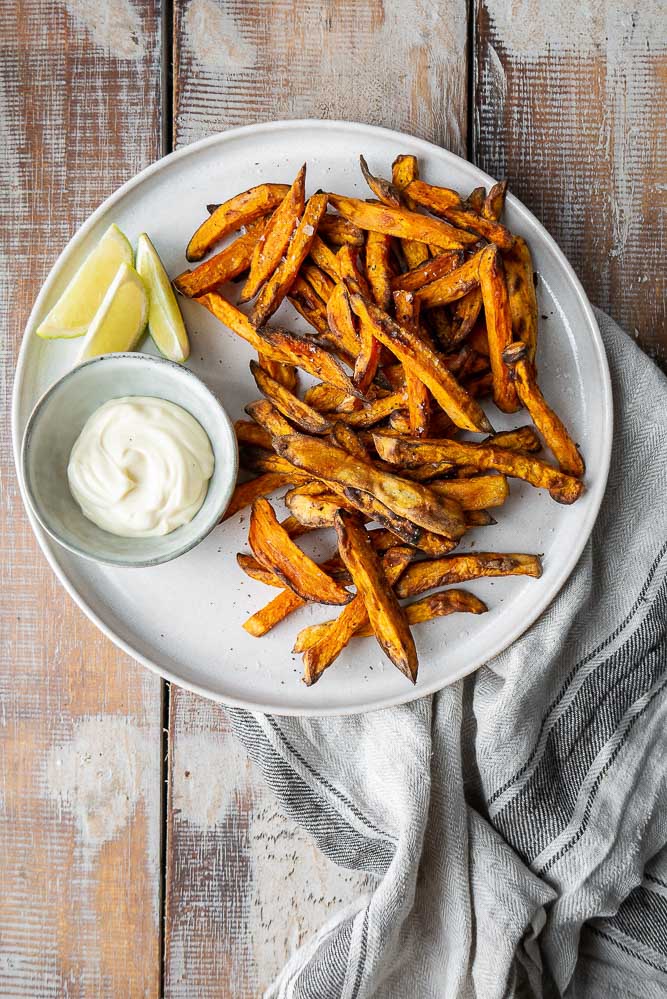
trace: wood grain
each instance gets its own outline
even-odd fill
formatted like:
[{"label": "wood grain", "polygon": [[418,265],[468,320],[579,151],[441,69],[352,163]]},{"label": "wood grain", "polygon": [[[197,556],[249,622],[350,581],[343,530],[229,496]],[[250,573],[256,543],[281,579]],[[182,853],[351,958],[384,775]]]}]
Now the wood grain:
[{"label": "wood grain", "polygon": [[[229,127],[275,118],[320,117],[352,119],[407,130],[465,154],[466,136],[466,6],[463,0],[440,5],[417,0],[401,4],[340,2],[300,3],[283,0],[259,4],[205,0],[175,3],[174,42],[174,142],[178,146]],[[170,806],[168,810],[165,995],[170,999],[258,996],[295,948],[342,906],[365,889],[365,881],[328,863],[294,823],[280,816],[274,800],[229,731],[224,710],[172,685],[170,703]]]},{"label": "wood grain", "polygon": [[[44,997],[157,996],[159,989],[159,885],[161,762],[161,682],[119,653],[76,608],[53,574],[33,537],[18,492],[9,437],[9,421],[3,418],[0,483],[0,591],[2,595],[0,687],[0,863],[0,997]],[[84,219],[116,187],[159,154],[158,57],[158,4],[118,0],[106,19],[98,3],[6,0],[0,7],[0,126],[4,176],[0,191],[0,232],[4,261],[0,281],[3,416],[8,416],[15,357],[33,299],[59,251]]]},{"label": "wood grain", "polygon": [[530,0],[511,5],[502,0],[476,0],[475,97],[474,156],[479,165],[496,177],[509,177],[510,189],[533,210],[566,252],[593,303],[608,311],[663,365],[667,362],[666,294],[667,282],[663,260],[667,243],[666,201],[667,151],[663,113],[667,102],[667,5],[661,0],[636,5],[632,0],[562,0],[558,3]]}]

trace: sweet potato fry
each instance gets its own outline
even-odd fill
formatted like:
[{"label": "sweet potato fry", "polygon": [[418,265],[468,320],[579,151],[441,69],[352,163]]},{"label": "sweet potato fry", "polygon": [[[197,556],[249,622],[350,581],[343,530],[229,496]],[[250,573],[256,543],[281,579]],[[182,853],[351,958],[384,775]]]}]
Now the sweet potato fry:
[{"label": "sweet potato fry", "polygon": [[446,273],[432,282],[421,287],[416,292],[416,297],[424,308],[431,308],[457,300],[479,285],[479,269],[481,257],[481,252],[473,256],[459,267]]},{"label": "sweet potato fry", "polygon": [[359,291],[367,297],[371,297],[370,287],[361,268],[359,260],[359,249],[350,245],[343,245],[338,251],[336,256],[340,277],[346,285],[352,287],[354,291]]},{"label": "sweet potato fry", "polygon": [[564,504],[571,504],[579,498],[584,488],[581,481],[532,456],[491,445],[449,440],[431,441],[407,441],[374,433],[374,443],[380,457],[394,464],[419,466],[423,462],[450,461],[458,465],[470,465],[482,470],[496,470],[508,476],[523,479],[535,487],[548,489],[553,499]]},{"label": "sweet potato fry", "polygon": [[398,191],[393,184],[383,178],[373,175],[370,171],[363,155],[360,155],[359,159],[361,171],[370,189],[381,202],[391,207],[400,208],[402,205],[400,195]]},{"label": "sweet potato fry", "polygon": [[464,263],[462,251],[442,251],[436,257],[428,258],[413,269],[403,274],[395,276],[392,280],[392,287],[394,291],[402,289],[411,291],[415,291],[429,284],[459,268]]},{"label": "sweet potato fry", "polygon": [[354,368],[354,381],[361,392],[367,393],[376,376],[380,360],[382,347],[381,343],[375,338],[373,326],[362,317],[359,320],[359,340],[360,344]]},{"label": "sweet potato fry", "polygon": [[506,255],[504,260],[513,338],[526,344],[528,349],[528,358],[534,365],[537,344],[538,312],[532,258],[526,242],[520,237],[516,237],[512,251]]},{"label": "sweet potato fry", "polygon": [[250,265],[254,249],[266,227],[269,219],[260,219],[249,227],[247,232],[239,236],[233,242],[211,258],[192,270],[185,271],[173,280],[174,287],[182,294],[191,298],[199,296],[213,290],[219,285],[234,279],[247,270]]},{"label": "sweet potato fry", "polygon": [[476,578],[492,576],[527,575],[538,579],[542,573],[541,559],[537,555],[506,553],[490,553],[479,552],[473,553],[447,556],[440,559],[415,563],[408,568],[401,578],[395,589],[398,597],[412,597],[444,585],[457,584]]},{"label": "sweet potato fry", "polygon": [[362,397],[337,359],[311,337],[307,338],[283,329],[274,327],[264,327],[258,334],[261,353],[271,348],[278,359],[294,364],[321,381],[343,390],[346,395]]},{"label": "sweet potato fry", "polygon": [[[466,591],[457,589],[442,591],[419,599],[403,607],[410,627],[436,618],[462,612],[477,614],[485,613],[489,608],[474,595]],[[356,632],[354,637],[372,637],[372,631],[369,625],[364,625]]]},{"label": "sweet potato fry", "polygon": [[463,513],[459,504],[445,497],[438,497],[425,486],[379,471],[371,465],[352,457],[342,450],[326,442],[299,434],[275,439],[275,447],[279,454],[292,464],[307,472],[338,483],[343,486],[368,492],[395,513],[426,529],[456,540],[465,532]]},{"label": "sweet potato fry", "polygon": [[444,249],[460,249],[477,241],[477,237],[469,233],[457,229],[443,221],[403,209],[398,209],[331,194],[329,198],[330,204],[342,215],[352,221],[362,229],[375,231],[402,239],[410,239],[431,244]]},{"label": "sweet potato fry", "polygon": [[363,428],[370,427],[384,419],[395,411],[404,408],[407,403],[407,397],[405,389],[377,399],[371,403],[357,410],[335,414],[337,420],[352,427]]},{"label": "sweet potato fry", "polygon": [[[294,431],[291,425],[273,405],[267,399],[262,399],[246,404],[245,411],[271,439],[276,436],[293,433]],[[244,440],[244,444],[256,444],[251,440]],[[262,444],[258,446],[266,446]]]},{"label": "sweet potato fry", "polygon": [[334,517],[337,510],[342,508],[356,512],[356,507],[344,498],[339,495],[331,493],[324,493],[317,495],[309,495],[293,490],[286,494],[285,502],[292,515],[302,524],[314,528],[332,527],[334,523]]},{"label": "sweet potato fry", "polygon": [[241,444],[264,448],[268,450],[272,450],[272,436],[262,427],[252,421],[237,420],[234,425],[237,441]]},{"label": "sweet potato fry", "polygon": [[302,265],[300,272],[301,276],[306,280],[313,290],[322,300],[326,304],[337,282],[332,280],[325,271],[315,264],[307,262]]},{"label": "sweet potato fry", "polygon": [[324,242],[318,234],[316,234],[311,245],[310,252],[310,258],[332,281],[336,282],[339,277],[338,265],[335,254]]},{"label": "sweet potato fry", "polygon": [[391,237],[371,231],[367,237],[365,258],[367,279],[370,286],[373,299],[378,306],[386,311],[391,308],[392,300],[391,244]]},{"label": "sweet potato fry", "polygon": [[[298,644],[300,637],[306,647],[304,657],[304,680],[308,686],[317,681],[324,671],[336,658],[354,635],[358,628],[369,621],[365,595],[360,591],[318,641],[309,640],[309,636],[302,632],[297,638]],[[411,559],[411,550],[394,548],[387,552],[383,558],[379,570],[384,576],[384,581],[390,593],[392,584],[398,578]],[[373,577],[373,583],[380,584],[383,580]],[[372,556],[380,564],[376,555]]]},{"label": "sweet potato fry", "polygon": [[252,505],[257,498],[265,497],[286,485],[292,484],[294,480],[292,475],[279,472],[266,472],[251,480],[236,485],[229,504],[222,519],[224,521],[228,519],[246,507]]},{"label": "sweet potato fry", "polygon": [[320,412],[331,412],[341,407],[352,408],[359,408],[362,404],[360,399],[348,395],[340,389],[328,384],[320,383],[308,388],[304,394],[304,401]]},{"label": "sweet potato fry", "polygon": [[298,383],[298,376],[296,366],[280,362],[274,360],[261,352],[258,357],[258,362],[262,370],[273,378],[290,391],[294,392]]},{"label": "sweet potato fry", "polygon": [[369,620],[378,641],[386,655],[412,682],[416,682],[418,663],[416,650],[405,613],[398,602],[383,570],[381,561],[374,551],[363,526],[355,515],[341,511],[337,514],[335,525],[339,543],[339,552],[354,581],[358,593],[363,599]]},{"label": "sweet potato fry", "polygon": [[[411,434],[418,437],[427,436],[430,420],[431,404],[429,390],[407,364],[405,368],[405,382],[407,395],[408,415]],[[396,320],[401,323],[416,337],[420,337],[418,318],[419,310],[412,292],[401,289],[394,292]]]},{"label": "sweet potato fry", "polygon": [[335,422],[331,435],[333,443],[342,448],[353,456],[362,460],[371,461],[370,456],[367,449],[353,429],[341,422]]},{"label": "sweet potato fry", "polygon": [[299,548],[280,525],[270,504],[264,499],[258,499],[253,505],[250,520],[248,541],[257,559],[303,599],[327,604],[344,605],[353,597],[345,588],[335,581]]},{"label": "sweet potato fry", "polygon": [[259,390],[285,417],[308,433],[317,434],[323,434],[329,432],[334,424],[316,410],[309,406],[261,369],[260,365],[251,360],[250,369]]},{"label": "sweet potato fry", "polygon": [[[418,163],[416,157],[412,155],[398,155],[392,165],[392,180],[394,187],[401,192],[403,202],[410,211],[415,211],[415,204],[404,192],[408,184],[414,179],[418,178]],[[429,258],[429,250],[426,244],[410,240],[401,240],[401,247],[408,267],[411,271]]]},{"label": "sweet potato fry", "polygon": [[299,223],[291,239],[285,258],[266,282],[253,307],[250,320],[258,326],[263,326],[269,317],[274,313],[288,293],[297,275],[301,265],[308,255],[319,223],[326,210],[327,202],[327,194],[315,194],[309,199]]},{"label": "sweet potato fry", "polygon": [[283,620],[292,612],[305,605],[306,601],[291,589],[285,589],[275,596],[271,601],[245,621],[242,626],[250,634],[255,637],[261,637]]},{"label": "sweet potato fry", "polygon": [[237,553],[236,558],[237,563],[244,573],[250,578],[276,588],[283,589],[284,585],[278,576],[274,573],[266,568],[253,556],[243,553]]},{"label": "sweet potato fry", "polygon": [[353,294],[350,299],[352,310],[366,321],[372,322],[376,337],[407,367],[425,384],[439,404],[459,427],[478,432],[492,432],[489,422],[481,408],[452,376],[440,357],[422,341],[361,296]]},{"label": "sweet potato fry", "polygon": [[496,221],[501,217],[504,207],[507,191],[508,183],[506,180],[495,183],[485,198],[481,213],[485,218]]},{"label": "sweet potato fry", "polygon": [[344,496],[367,520],[376,522],[393,535],[395,544],[403,543],[418,549],[432,557],[438,557],[447,554],[457,546],[456,541],[420,527],[404,516],[400,516],[392,511],[371,494],[362,490],[346,486]]},{"label": "sweet potato fry", "polygon": [[327,213],[321,219],[318,226],[318,231],[321,237],[336,246],[348,245],[362,248],[364,244],[364,232],[351,221],[333,213]]},{"label": "sweet potato fry", "polygon": [[413,200],[435,214],[443,217],[463,229],[470,230],[478,236],[498,245],[503,251],[512,248],[514,238],[507,228],[498,222],[479,214],[469,207],[465,206],[457,193],[449,189],[437,187],[415,180],[408,185],[406,192]]},{"label": "sweet potato fry", "polygon": [[292,283],[289,293],[287,297],[290,302],[299,313],[317,332],[324,339],[329,339],[330,332],[325,303],[319,297],[310,284],[298,274]]},{"label": "sweet potato fry", "polygon": [[[436,438],[447,437],[453,434],[456,430],[456,426],[447,415],[442,410],[438,409],[431,413],[429,430],[430,436]],[[411,428],[408,414],[403,410],[398,410],[390,416],[389,422],[391,429],[399,436],[403,435],[407,436],[411,436]],[[388,433],[388,430],[383,429],[381,433]]]},{"label": "sweet potato fry", "polygon": [[433,491],[457,500],[465,511],[479,510],[502,505],[510,494],[506,476],[502,475],[487,475],[466,479],[444,480],[430,483],[430,487]]},{"label": "sweet potato fry", "polygon": [[306,164],[304,163],[285,197],[272,215],[271,219],[255,246],[250,267],[250,272],[243,288],[239,301],[246,302],[253,298],[267,279],[271,276],[280,263],[300,218],[304,211]]},{"label": "sweet potato fry", "polygon": [[452,314],[451,323],[451,331],[449,341],[450,345],[454,346],[460,343],[468,337],[478,320],[483,305],[481,288],[478,286],[473,288],[455,303]]},{"label": "sweet potato fry", "polygon": [[577,477],[584,476],[585,465],[577,447],[559,417],[546,402],[537,383],[534,366],[529,359],[528,346],[520,341],[510,345],[504,352],[504,361],[510,365],[520,401],[528,411],[533,421],[550,449],[562,471]]},{"label": "sweet potato fry", "polygon": [[479,214],[482,214],[486,195],[486,190],[482,185],[472,190],[465,201],[468,206]]},{"label": "sweet potato fry", "polygon": [[465,518],[467,526],[469,527],[494,526],[497,522],[494,517],[490,514],[488,510],[481,509],[479,510],[465,510]]},{"label": "sweet potato fry", "polygon": [[489,246],[482,251],[479,266],[479,278],[486,318],[489,349],[489,359],[492,373],[494,402],[503,412],[511,413],[520,408],[515,388],[511,380],[509,369],[503,359],[503,352],[512,340],[512,328],[507,288],[501,255],[495,246]]},{"label": "sweet potato fry", "polygon": [[521,451],[531,453],[539,452],[542,448],[542,443],[537,433],[533,427],[529,426],[524,426],[512,430],[499,432],[485,439],[481,443],[486,444],[490,444],[513,451]]},{"label": "sweet potato fry", "polygon": [[217,207],[215,211],[204,220],[191,238],[186,251],[186,259],[191,262],[201,260],[212,247],[230,233],[267,214],[277,207],[289,191],[289,186],[282,184],[262,184],[237,195]]},{"label": "sweet potato fry", "polygon": [[360,346],[359,336],[352,313],[346,288],[342,283],[338,283],[334,288],[327,304],[327,320],[331,332],[336,338],[341,347],[349,354],[354,357],[359,352]]}]

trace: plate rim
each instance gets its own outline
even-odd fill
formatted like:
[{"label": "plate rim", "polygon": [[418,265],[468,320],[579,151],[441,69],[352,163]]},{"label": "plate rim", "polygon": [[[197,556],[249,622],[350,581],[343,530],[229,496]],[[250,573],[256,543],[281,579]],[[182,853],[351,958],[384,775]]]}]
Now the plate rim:
[{"label": "plate rim", "polygon": [[21,498],[32,530],[48,563],[65,590],[93,624],[118,648],[138,663],[168,681],[215,702],[236,708],[286,717],[316,717],[353,715],[405,704],[434,693],[470,674],[507,649],[526,632],[554,601],[574,569],[593,529],[606,488],[610,466],[613,435],[613,404],[610,372],[606,353],[593,308],[574,269],[556,241],[537,218],[519,199],[509,192],[508,200],[524,222],[537,227],[550,250],[559,260],[592,330],[595,353],[603,375],[601,394],[605,417],[600,444],[601,473],[589,492],[590,501],[579,539],[563,562],[546,598],[536,601],[533,610],[496,645],[492,655],[463,668],[441,680],[437,676],[427,685],[411,687],[400,694],[353,706],[334,706],[330,708],[286,707],[225,695],[202,684],[186,680],[141,653],[112,630],[92,608],[59,564],[55,552],[58,543],[52,540],[35,518],[27,498],[20,462],[22,434],[19,429],[19,404],[31,334],[42,307],[71,252],[84,242],[100,218],[135,187],[179,160],[214,145],[232,141],[240,136],[292,130],[340,128],[359,134],[372,133],[398,144],[406,138],[422,148],[424,157],[435,154],[440,158],[466,164],[487,185],[495,183],[495,179],[464,158],[425,139],[381,126],[335,119],[301,118],[277,120],[236,127],[203,138],[161,157],[130,178],[108,196],[86,219],[59,253],[37,295],[25,325],[17,360],[12,391],[11,414],[12,449]]}]

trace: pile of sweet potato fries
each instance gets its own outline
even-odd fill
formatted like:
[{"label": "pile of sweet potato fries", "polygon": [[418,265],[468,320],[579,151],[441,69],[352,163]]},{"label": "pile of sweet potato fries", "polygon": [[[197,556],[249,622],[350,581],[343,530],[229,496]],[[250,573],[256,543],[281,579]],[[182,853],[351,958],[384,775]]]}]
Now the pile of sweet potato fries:
[{"label": "pile of sweet potato fries", "polygon": [[[240,233],[220,251],[173,281],[179,292],[198,301],[258,353],[249,365],[262,398],[245,407],[250,420],[235,423],[243,467],[257,476],[236,486],[226,518],[251,505],[248,542],[253,553],[236,556],[242,571],[280,592],[243,625],[248,632],[259,637],[309,601],[343,607],[336,619],[301,629],[294,648],[303,655],[305,683],[314,683],[354,636],[374,635],[389,659],[414,683],[419,665],[410,626],[454,612],[482,613],[488,608],[469,591],[437,588],[484,576],[541,575],[540,557],[531,554],[481,553],[452,554],[469,528],[496,523],[488,510],[502,505],[509,494],[508,476],[522,479],[568,505],[582,495],[584,464],[575,443],[540,391],[536,373],[538,317],[532,261],[527,243],[501,223],[507,184],[473,190],[468,196],[420,181],[416,157],[403,154],[394,161],[391,181],[371,174],[362,156],[360,166],[373,196],[366,201],[322,192],[305,197],[306,165],[290,185],[264,183],[210,209],[187,246],[187,260],[200,261],[231,233]],[[320,565],[303,552],[294,539],[322,526],[335,528],[339,551]],[[504,414],[525,409],[534,424],[496,434],[479,402],[488,396]],[[307,335],[266,324],[287,299],[312,329]],[[281,524],[266,496],[286,486],[289,515]],[[247,315],[232,302],[222,286],[243,279],[239,303],[253,302]],[[298,395],[298,369],[310,376],[309,387]],[[482,440],[460,439],[460,431],[488,435]],[[546,445],[554,462],[534,456]]]}]

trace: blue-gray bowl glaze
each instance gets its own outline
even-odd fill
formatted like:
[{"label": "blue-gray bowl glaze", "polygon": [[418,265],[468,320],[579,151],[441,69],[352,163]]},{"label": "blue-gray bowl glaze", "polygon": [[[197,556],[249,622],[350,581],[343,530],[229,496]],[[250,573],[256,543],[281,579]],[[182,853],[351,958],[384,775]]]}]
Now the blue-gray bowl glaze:
[{"label": "blue-gray bowl glaze", "polygon": [[[146,567],[169,561],[190,550],[206,537],[220,520],[231,498],[238,472],[238,449],[233,426],[221,403],[190,369],[164,359],[140,353],[117,353],[95,358],[71,370],[49,388],[33,409],[24,434],[21,459],[27,495],[35,517],[50,536],[73,553],[104,564],[125,567]],[[89,416],[106,401],[126,396],[153,396],[175,403],[190,413],[202,426],[209,438],[215,459],[215,466],[204,503],[191,522],[166,535],[147,538],[123,538],[104,531],[85,517],[69,490],[67,468],[71,450]]]}]

